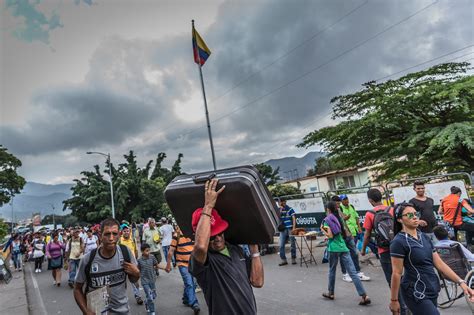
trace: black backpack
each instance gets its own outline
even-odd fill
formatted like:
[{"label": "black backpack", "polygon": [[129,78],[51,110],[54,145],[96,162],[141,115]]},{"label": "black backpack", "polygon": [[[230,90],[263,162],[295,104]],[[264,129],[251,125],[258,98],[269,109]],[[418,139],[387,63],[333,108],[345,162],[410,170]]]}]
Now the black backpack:
[{"label": "black backpack", "polygon": [[374,224],[375,238],[377,246],[383,248],[390,248],[390,243],[394,237],[394,219],[390,212],[391,207],[389,205],[386,209],[377,211],[369,210],[370,213],[374,214]]},{"label": "black backpack", "polygon": [[[87,293],[89,289],[89,285],[91,281],[90,273],[91,269],[92,263],[96,255],[98,248],[92,249],[89,258],[89,260],[85,266],[86,284],[85,292]],[[130,263],[131,261],[130,253],[127,246],[120,244],[119,245],[120,249],[122,253],[125,263],[126,262]]]}]

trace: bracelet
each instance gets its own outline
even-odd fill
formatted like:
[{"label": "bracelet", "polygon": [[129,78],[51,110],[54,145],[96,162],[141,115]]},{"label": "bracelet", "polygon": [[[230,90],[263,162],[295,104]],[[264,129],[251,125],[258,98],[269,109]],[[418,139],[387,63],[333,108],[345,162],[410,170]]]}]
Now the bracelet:
[{"label": "bracelet", "polygon": [[462,279],[461,279],[457,281],[457,282],[460,287],[463,283],[466,284],[466,281]]},{"label": "bracelet", "polygon": [[204,216],[208,216],[211,220],[212,219],[212,215],[205,213],[201,213],[201,216],[206,215]]},{"label": "bracelet", "polygon": [[398,302],[398,299],[391,299],[392,302]]},{"label": "bracelet", "polygon": [[261,256],[259,252],[258,252],[251,254],[252,259],[253,258],[256,258]]}]

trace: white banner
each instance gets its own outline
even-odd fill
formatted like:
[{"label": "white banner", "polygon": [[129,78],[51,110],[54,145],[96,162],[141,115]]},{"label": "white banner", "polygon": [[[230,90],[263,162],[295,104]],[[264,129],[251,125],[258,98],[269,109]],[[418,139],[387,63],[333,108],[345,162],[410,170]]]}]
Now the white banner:
[{"label": "white banner", "polygon": [[367,195],[367,191],[362,193],[353,193],[345,194],[348,196],[349,202],[350,204],[354,206],[355,210],[360,211],[369,210],[373,208],[373,206],[369,203]]},{"label": "white banner", "polygon": [[[436,183],[431,183],[425,184],[425,194],[434,200],[434,205],[440,205],[440,200],[450,194],[450,190],[451,186],[455,186],[460,188],[462,192],[462,198],[468,198],[464,182],[461,180],[454,180],[456,181],[451,181]],[[413,189],[413,185],[409,186],[398,187],[393,189],[393,194],[395,203],[399,203],[404,201],[408,201],[417,195]]]},{"label": "white banner", "polygon": [[313,198],[299,199],[287,200],[287,205],[291,207],[295,210],[295,212],[299,214],[302,213],[315,213],[320,212],[324,213],[325,211],[323,199],[322,197],[315,197]]}]

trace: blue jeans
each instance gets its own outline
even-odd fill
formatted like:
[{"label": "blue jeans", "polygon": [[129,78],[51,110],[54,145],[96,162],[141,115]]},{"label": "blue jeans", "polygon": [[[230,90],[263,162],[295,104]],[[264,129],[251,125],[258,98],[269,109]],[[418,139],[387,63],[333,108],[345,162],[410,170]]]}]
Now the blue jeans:
[{"label": "blue jeans", "polygon": [[139,298],[140,296],[139,285],[138,281],[135,283],[131,283],[132,290],[134,294],[135,298]]},{"label": "blue jeans", "polygon": [[69,259],[69,283],[74,283],[77,271],[80,261],[80,259]]},{"label": "blue jeans", "polygon": [[21,256],[21,252],[13,252],[12,254],[12,258],[14,265],[15,269],[20,269],[22,266]]},{"label": "blue jeans", "polygon": [[286,260],[285,247],[285,245],[289,238],[290,241],[291,251],[291,258],[296,258],[296,244],[295,237],[291,236],[290,235],[290,229],[286,228],[284,231],[280,232],[279,241],[280,258],[283,260]]},{"label": "blue jeans", "polygon": [[336,274],[336,270],[339,259],[341,260],[342,265],[344,265],[352,280],[360,297],[366,294],[366,292],[358,275],[355,268],[349,252],[329,252],[329,270],[328,281],[329,279],[328,288],[329,294],[334,294],[335,286]]},{"label": "blue jeans", "polygon": [[199,304],[195,294],[196,284],[193,277],[189,272],[188,267],[180,266],[178,266],[184,285],[183,298],[182,298],[184,303],[192,307],[196,305],[198,306]]},{"label": "blue jeans", "polygon": [[145,302],[148,313],[152,313],[155,312],[154,300],[156,297],[156,290],[155,283],[142,283],[142,285],[144,289],[146,297],[146,301]]},{"label": "blue jeans", "polygon": [[[392,272],[392,268],[390,252],[385,252],[380,254],[380,261],[382,269],[389,286],[390,288],[391,282]],[[404,300],[401,290],[400,290],[398,295],[399,299],[400,307],[400,314],[402,315],[406,315],[407,313],[407,306]]]},{"label": "blue jeans", "polygon": [[403,296],[405,301],[408,308],[414,315],[419,314],[440,315],[439,311],[437,308],[437,299],[425,299],[419,300],[415,299],[413,295],[409,294],[405,290],[400,290]]},{"label": "blue jeans", "polygon": [[[350,255],[351,257],[357,273],[360,272],[360,268],[358,254],[357,248],[353,237],[346,237],[344,238],[347,248],[349,249]],[[346,274],[347,272],[345,267],[341,259],[341,270],[343,274]]]},{"label": "blue jeans", "polygon": [[[169,261],[168,260],[168,255],[170,246],[162,246],[164,257],[165,262]],[[173,255],[172,260],[172,264],[175,265],[175,258]]]}]

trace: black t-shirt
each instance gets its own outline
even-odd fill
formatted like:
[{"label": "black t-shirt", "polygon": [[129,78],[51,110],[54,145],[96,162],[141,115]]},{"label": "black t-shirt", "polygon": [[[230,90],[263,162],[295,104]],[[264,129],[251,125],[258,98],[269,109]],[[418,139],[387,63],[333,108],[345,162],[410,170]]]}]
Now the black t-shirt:
[{"label": "black t-shirt", "polygon": [[[424,292],[427,299],[437,298],[440,288],[439,279],[434,270],[433,257],[434,248],[430,240],[425,234],[418,231],[419,240],[403,232],[399,232],[392,241],[390,247],[390,256],[404,259],[404,273],[402,278],[400,290],[404,290],[411,298],[416,299],[414,295],[415,285],[418,292]],[[421,281],[417,281],[418,273]]]},{"label": "black t-shirt", "polygon": [[230,257],[220,253],[208,251],[207,256],[207,260],[203,266],[199,263],[191,256],[189,268],[190,273],[194,276],[202,289],[207,303],[210,315],[220,315],[243,314],[248,315],[257,314],[257,311],[255,299],[249,278],[251,260],[245,257],[240,247],[229,244],[226,244]]},{"label": "black t-shirt", "polygon": [[420,212],[420,219],[425,221],[427,222],[427,226],[423,227],[419,226],[419,228],[422,232],[427,233],[433,233],[433,229],[437,224],[435,215],[433,209],[434,202],[432,198],[426,197],[428,198],[424,201],[419,200],[415,198],[412,198],[409,202],[415,205],[415,209]]}]

